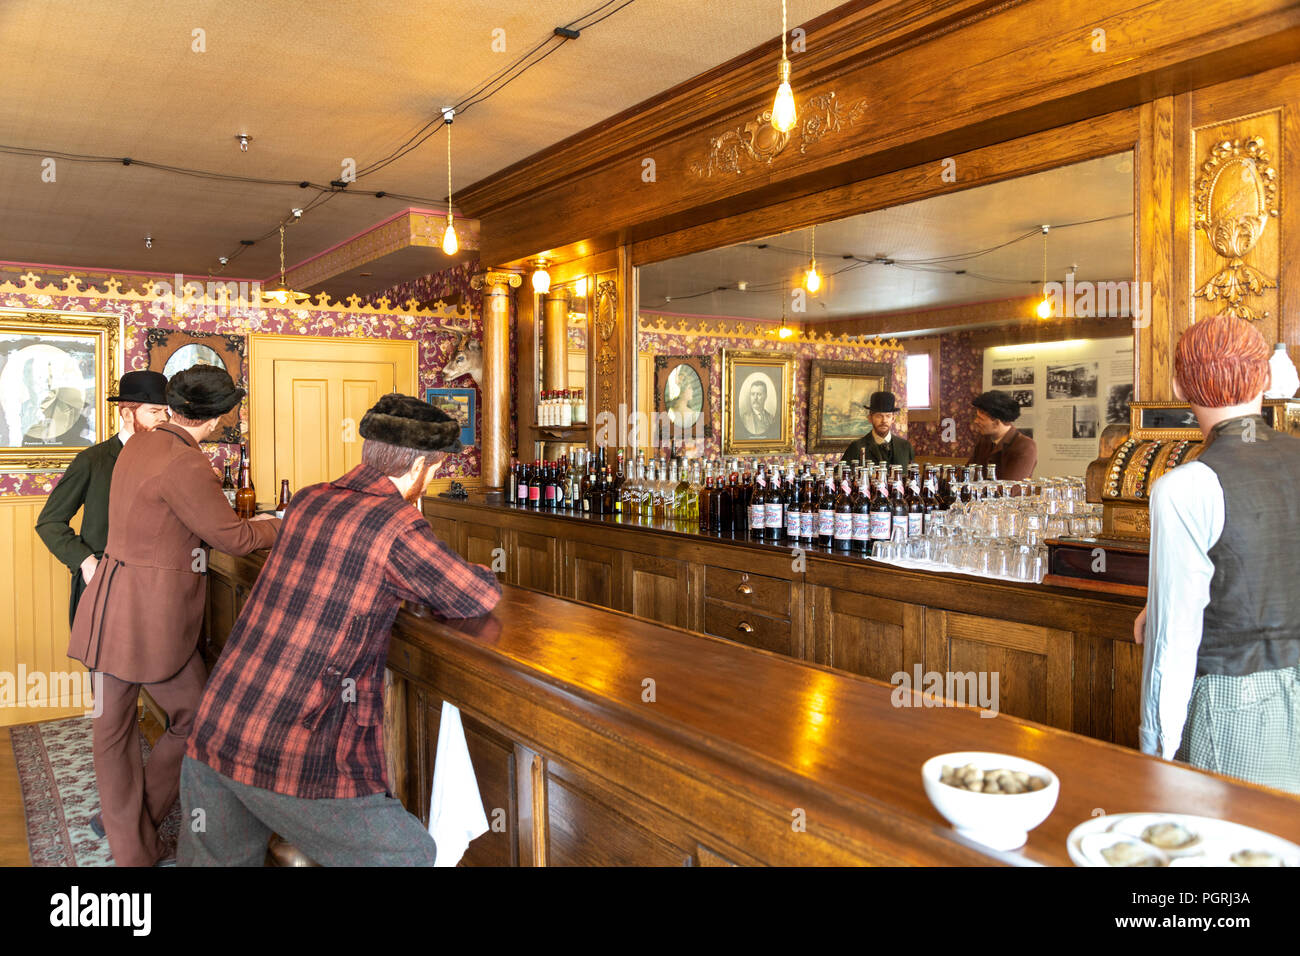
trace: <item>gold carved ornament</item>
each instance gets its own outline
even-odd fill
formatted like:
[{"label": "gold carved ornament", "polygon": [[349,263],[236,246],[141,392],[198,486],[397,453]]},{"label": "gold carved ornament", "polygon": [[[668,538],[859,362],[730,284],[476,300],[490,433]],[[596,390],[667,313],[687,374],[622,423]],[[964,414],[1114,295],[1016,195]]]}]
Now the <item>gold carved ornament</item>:
[{"label": "gold carved ornament", "polygon": [[603,280],[597,285],[595,315],[595,326],[599,337],[600,347],[596,354],[596,364],[600,377],[600,383],[603,396],[602,406],[607,409],[612,408],[613,376],[617,355],[610,345],[617,326],[617,286],[614,280]]},{"label": "gold carved ornament", "polygon": [[742,125],[710,139],[708,153],[705,159],[691,163],[690,172],[698,178],[711,178],[715,172],[742,173],[747,162],[769,164],[786,149],[792,140],[798,139],[800,154],[805,153],[810,145],[857,122],[867,112],[867,100],[863,97],[847,107],[843,107],[833,91],[809,97],[798,112],[800,120],[796,129],[785,133],[779,132],[771,126],[771,109],[767,108]]},{"label": "gold carved ornament", "polygon": [[1277,288],[1277,282],[1242,260],[1263,237],[1269,218],[1278,216],[1277,200],[1278,190],[1277,175],[1261,136],[1217,142],[1201,167],[1195,186],[1195,228],[1204,230],[1208,241],[1218,255],[1229,261],[1194,293],[1210,302],[1222,300],[1224,314],[1253,321],[1262,317],[1244,301],[1247,296],[1260,296],[1266,288]]}]

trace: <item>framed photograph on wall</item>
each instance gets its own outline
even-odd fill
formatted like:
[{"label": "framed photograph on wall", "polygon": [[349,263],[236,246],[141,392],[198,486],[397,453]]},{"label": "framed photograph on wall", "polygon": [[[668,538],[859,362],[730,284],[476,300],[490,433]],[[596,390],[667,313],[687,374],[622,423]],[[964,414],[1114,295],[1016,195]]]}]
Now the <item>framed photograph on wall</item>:
[{"label": "framed photograph on wall", "polygon": [[461,426],[459,439],[462,445],[467,448],[476,445],[476,388],[428,388],[426,392],[426,401],[443,411],[458,422]]},{"label": "framed photograph on wall", "polygon": [[812,359],[810,373],[808,431],[807,439],[809,454],[842,453],[852,442],[866,434],[871,428],[868,405],[874,391],[892,391],[892,367],[887,363],[870,363]]},{"label": "framed photograph on wall", "polygon": [[722,451],[724,455],[765,453],[788,454],[794,451],[793,420],[793,401],[795,360],[793,356],[762,350],[727,350],[723,349],[723,434]]},{"label": "framed photograph on wall", "polygon": [[119,316],[79,313],[34,313],[0,310],[0,468],[11,470],[63,469],[80,450],[109,438],[116,424],[109,419],[107,397],[116,387],[120,376],[121,320]]},{"label": "framed photograph on wall", "polygon": [[690,454],[713,436],[713,421],[710,394],[710,386],[713,361],[711,356],[656,356],[654,360],[654,411],[656,415],[649,443],[654,447],[672,447]]},{"label": "framed photograph on wall", "polygon": [[[247,389],[245,370],[246,362],[246,342],[243,336],[189,332],[175,329],[153,328],[146,331],[145,342],[148,369],[162,373],[169,379],[179,372],[194,366],[204,364],[224,368],[230,375],[236,386]],[[245,440],[240,424],[241,406],[237,405],[221,418],[219,430],[207,441],[211,443],[239,443]]]}]

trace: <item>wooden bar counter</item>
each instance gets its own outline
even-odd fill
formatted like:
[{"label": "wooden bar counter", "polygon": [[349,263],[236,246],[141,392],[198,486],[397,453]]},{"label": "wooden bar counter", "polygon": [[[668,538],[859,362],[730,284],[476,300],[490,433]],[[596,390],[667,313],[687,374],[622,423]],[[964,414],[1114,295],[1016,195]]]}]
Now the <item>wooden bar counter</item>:
[{"label": "wooden bar counter", "polygon": [[1137,748],[1142,651],[1132,638],[1133,622],[1143,603],[1139,598],[1032,584],[1006,583],[964,575],[913,571],[813,548],[798,562],[790,547],[698,533],[687,527],[521,509],[472,497],[466,501],[426,496],[422,508],[441,539],[469,560],[501,569],[506,582],[632,614],[656,622],[722,638],[888,682],[899,672],[998,672],[1001,711],[1101,739]]},{"label": "wooden bar counter", "polygon": [[[1300,800],[1145,756],[1128,749],[1003,714],[989,719],[965,707],[894,707],[889,685],[816,664],[509,585],[492,616],[466,621],[442,620],[422,608],[403,608],[393,629],[385,719],[391,788],[413,812],[427,818],[442,701],[459,706],[491,830],[471,845],[465,863],[496,865],[704,865],[761,864],[1068,865],[1066,835],[1100,808],[1110,813],[1144,810],[1197,813],[1255,826],[1300,841]],[[921,784],[920,767],[931,755],[960,750],[987,750],[1027,757],[1052,769],[1062,781],[1059,803],[1022,850],[1002,854],[986,851],[958,836],[931,806]],[[216,656],[265,558],[212,554],[206,640],[210,656]]]}]

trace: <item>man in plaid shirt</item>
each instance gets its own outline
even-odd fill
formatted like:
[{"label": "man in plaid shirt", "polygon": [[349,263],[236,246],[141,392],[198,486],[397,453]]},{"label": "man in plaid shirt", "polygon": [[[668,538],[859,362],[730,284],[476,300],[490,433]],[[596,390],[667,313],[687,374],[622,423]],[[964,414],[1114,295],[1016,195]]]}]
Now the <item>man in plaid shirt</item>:
[{"label": "man in plaid shirt", "polygon": [[[500,598],[501,586],[488,568],[466,563],[437,540],[418,508],[419,498],[443,453],[459,451],[459,425],[438,409],[413,397],[386,394],[361,420],[362,464],[337,480],[303,489],[291,501],[278,539],[210,677],[189,740],[181,781],[184,821],[178,857],[181,865],[262,865],[272,830],[322,865],[433,865],[436,847],[422,824],[388,793],[382,740],[384,671],[392,625],[402,599],[425,604],[444,617],[462,618],[488,614]],[[204,828],[193,833],[195,808],[203,809]]]}]

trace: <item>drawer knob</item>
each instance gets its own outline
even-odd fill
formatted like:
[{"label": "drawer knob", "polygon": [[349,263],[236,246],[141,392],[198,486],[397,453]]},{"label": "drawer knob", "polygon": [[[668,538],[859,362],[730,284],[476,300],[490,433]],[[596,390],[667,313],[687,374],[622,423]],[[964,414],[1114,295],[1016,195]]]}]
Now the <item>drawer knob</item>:
[{"label": "drawer knob", "polygon": [[750,595],[754,592],[752,586],[747,583],[742,583],[736,587],[736,591],[741,594]]},{"label": "drawer knob", "polygon": [[747,622],[743,621],[737,624],[737,628],[743,632],[748,634],[753,632],[753,627]]}]

